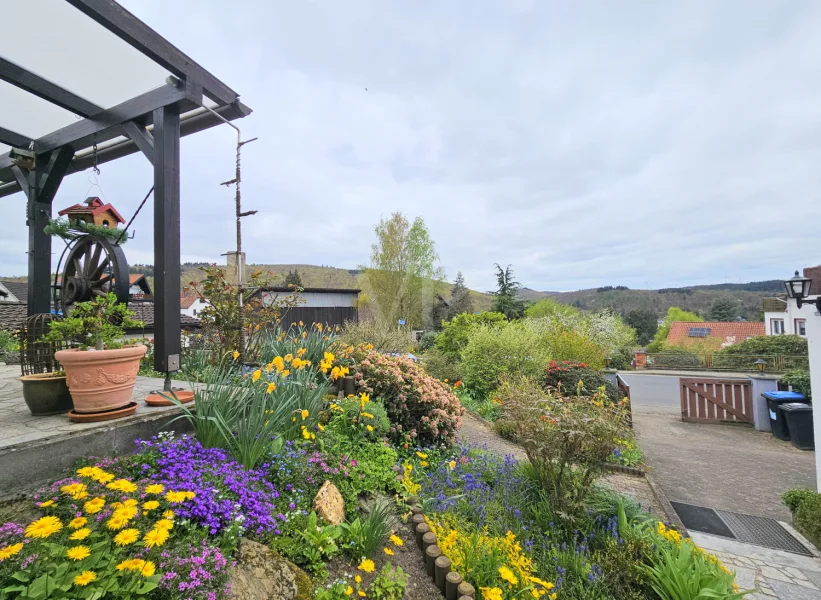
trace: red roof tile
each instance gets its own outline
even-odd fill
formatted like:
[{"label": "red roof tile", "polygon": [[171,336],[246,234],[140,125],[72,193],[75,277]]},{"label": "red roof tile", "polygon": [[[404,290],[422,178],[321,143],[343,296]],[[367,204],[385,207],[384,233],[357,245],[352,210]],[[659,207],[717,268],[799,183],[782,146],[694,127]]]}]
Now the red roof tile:
[{"label": "red roof tile", "polygon": [[[764,322],[673,322],[667,335],[667,344],[675,346],[702,345],[719,348],[729,346],[747,339],[747,338],[765,335]],[[706,336],[691,337],[689,331],[693,328],[710,330]]]}]

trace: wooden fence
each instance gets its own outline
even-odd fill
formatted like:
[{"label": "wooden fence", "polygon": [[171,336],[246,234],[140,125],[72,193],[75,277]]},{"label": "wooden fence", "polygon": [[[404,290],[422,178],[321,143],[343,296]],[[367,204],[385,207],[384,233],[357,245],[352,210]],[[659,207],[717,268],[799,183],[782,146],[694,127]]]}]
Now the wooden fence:
[{"label": "wooden fence", "polygon": [[753,424],[752,386],[750,380],[738,379],[708,379],[680,378],[681,404],[681,421],[704,423],[733,422]]}]

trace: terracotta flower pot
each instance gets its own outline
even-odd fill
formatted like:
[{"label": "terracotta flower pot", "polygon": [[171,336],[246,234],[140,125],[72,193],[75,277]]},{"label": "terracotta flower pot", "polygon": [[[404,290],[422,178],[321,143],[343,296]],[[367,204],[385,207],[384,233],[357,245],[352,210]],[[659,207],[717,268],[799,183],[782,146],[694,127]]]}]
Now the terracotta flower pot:
[{"label": "terracotta flower pot", "polygon": [[67,382],[73,401],[75,413],[93,413],[114,410],[130,404],[141,359],[148,349],[143,345],[122,348],[96,351],[71,349],[56,352],[54,356],[66,372]]},{"label": "terracotta flower pot", "polygon": [[64,413],[69,411],[73,408],[72,399],[66,384],[66,376],[52,373],[41,373],[22,376],[18,379],[23,383],[23,397],[32,415],[37,416],[43,416]]}]

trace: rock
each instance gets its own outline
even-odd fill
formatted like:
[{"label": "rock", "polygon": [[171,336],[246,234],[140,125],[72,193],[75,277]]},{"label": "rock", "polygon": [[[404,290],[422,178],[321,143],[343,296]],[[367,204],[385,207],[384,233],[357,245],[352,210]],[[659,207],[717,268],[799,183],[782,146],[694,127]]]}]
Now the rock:
[{"label": "rock", "polygon": [[241,539],[236,555],[236,564],[231,568],[229,578],[230,592],[228,597],[232,600],[298,600],[311,597],[312,585],[310,578],[300,569],[266,546],[246,539]]},{"label": "rock", "polygon": [[339,525],[345,521],[345,512],[344,501],[337,487],[327,479],[318,492],[313,502],[313,509],[317,515],[334,525]]}]

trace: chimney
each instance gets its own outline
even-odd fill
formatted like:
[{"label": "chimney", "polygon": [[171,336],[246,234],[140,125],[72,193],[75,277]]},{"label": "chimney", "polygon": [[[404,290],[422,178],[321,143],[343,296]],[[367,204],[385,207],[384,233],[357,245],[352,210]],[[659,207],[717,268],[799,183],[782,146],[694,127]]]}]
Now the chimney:
[{"label": "chimney", "polygon": [[245,264],[245,252],[238,253],[235,251],[230,251],[226,253],[226,278],[228,282],[235,285],[238,284],[238,272],[241,272],[242,283],[247,283]]}]

